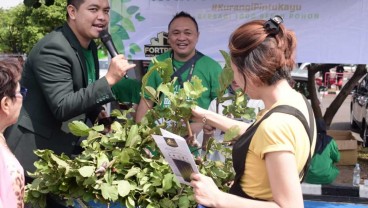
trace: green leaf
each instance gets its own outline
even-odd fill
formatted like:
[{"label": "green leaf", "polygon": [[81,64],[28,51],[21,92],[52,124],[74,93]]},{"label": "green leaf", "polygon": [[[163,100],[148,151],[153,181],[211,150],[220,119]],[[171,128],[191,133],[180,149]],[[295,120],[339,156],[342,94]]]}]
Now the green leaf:
[{"label": "green leaf", "polygon": [[141,169],[137,167],[132,167],[125,176],[124,179],[127,179],[137,174],[141,171]]},{"label": "green leaf", "polygon": [[95,170],[95,167],[93,166],[84,166],[80,168],[79,167],[78,172],[84,177],[91,177],[93,174]]},{"label": "green leaf", "polygon": [[182,208],[188,208],[190,206],[190,202],[187,196],[181,196],[179,199],[179,207]]},{"label": "green leaf", "polygon": [[138,52],[141,52],[142,51],[140,47],[140,46],[135,43],[131,43],[129,46],[130,50],[134,51],[133,55],[134,54]]},{"label": "green leaf", "polygon": [[177,187],[181,188],[182,187],[181,184],[177,178],[178,177],[173,177],[173,181],[176,186]]},{"label": "green leaf", "polygon": [[225,142],[230,141],[239,136],[240,132],[240,128],[238,126],[234,126],[230,128],[225,132],[224,139]]},{"label": "green leaf", "polygon": [[130,39],[129,35],[125,29],[120,25],[116,25],[111,27],[111,33],[112,39],[115,45],[118,52],[122,54],[126,53],[125,52],[125,47],[123,42],[124,40],[128,40]]},{"label": "green leaf", "polygon": [[218,177],[223,178],[224,178],[228,175],[221,169],[213,169],[212,173]]},{"label": "green leaf", "polygon": [[129,163],[130,159],[130,157],[129,153],[127,149],[123,149],[120,153],[118,157],[117,157],[119,161],[123,164]]},{"label": "green leaf", "polygon": [[149,183],[148,183],[144,185],[143,188],[143,192],[145,193],[149,193],[150,191],[150,187],[153,185]]},{"label": "green leaf", "polygon": [[122,26],[126,31],[135,32],[135,28],[133,23],[130,19],[126,18],[123,18],[122,21]]},{"label": "green leaf", "polygon": [[118,198],[118,190],[116,186],[107,184],[108,183],[104,183],[102,184],[101,185],[101,193],[104,199],[109,200],[116,201]]},{"label": "green leaf", "polygon": [[76,136],[83,137],[88,136],[89,131],[90,129],[86,124],[81,121],[73,121],[69,123],[68,122],[68,126],[71,133]]},{"label": "green leaf", "polygon": [[[176,99],[176,94],[174,92],[173,85],[165,84],[160,84],[157,89],[157,92],[160,93],[160,92],[164,94],[170,101],[171,102],[171,106],[176,106],[177,104],[176,100],[175,97]],[[185,98],[187,97],[183,98],[181,99],[187,99]]]},{"label": "green leaf", "polygon": [[145,86],[145,88],[144,88],[146,93],[151,97],[154,99],[156,99],[157,98],[156,93],[157,93],[155,89],[149,86]]},{"label": "green leaf", "polygon": [[93,126],[92,129],[98,132],[102,132],[104,129],[104,125],[99,125],[97,126]]},{"label": "green leaf", "polygon": [[134,50],[130,48],[129,51],[131,54],[135,55],[135,51]]},{"label": "green leaf", "polygon": [[104,152],[99,152],[101,153],[98,153],[97,158],[97,167],[104,166],[108,164],[109,163],[109,159],[106,154],[102,153]]},{"label": "green leaf", "polygon": [[[172,59],[170,58],[168,58],[163,61],[158,61],[156,57],[155,57],[153,58],[152,59],[152,65],[148,73],[152,73],[155,71],[159,72],[160,76],[162,79],[163,83],[166,83],[171,81],[171,76],[174,72],[172,61]],[[142,82],[145,87],[146,83],[147,82]],[[150,75],[151,74],[147,75],[150,76]]]},{"label": "green leaf", "polygon": [[143,185],[147,183],[149,179],[147,176],[142,176],[144,177],[141,177],[139,181],[139,185]]},{"label": "green leaf", "polygon": [[166,191],[172,188],[173,176],[173,174],[169,173],[167,175],[166,173],[163,179],[163,187],[164,191]]},{"label": "green leaf", "polygon": [[126,200],[125,204],[127,207],[128,208],[135,208],[135,204],[134,199],[130,196],[128,196]]},{"label": "green leaf", "polygon": [[138,132],[139,129],[137,125],[133,125],[130,129],[127,140],[125,146],[128,147],[133,148],[131,147],[135,148],[141,141],[141,137]]},{"label": "green leaf", "polygon": [[160,206],[163,207],[175,207],[175,206],[172,200],[168,199],[169,198],[165,198],[161,200],[160,201]]},{"label": "green leaf", "polygon": [[231,68],[231,60],[230,55],[226,52],[222,50],[220,50],[221,53],[225,60],[225,64],[222,71],[221,72],[219,78],[219,89],[217,89],[217,95],[219,102],[220,103],[225,101],[222,98],[224,94],[227,90],[228,86],[230,85],[234,78],[233,77],[233,72]]},{"label": "green leaf", "polygon": [[110,13],[110,25],[116,25],[120,22],[123,17],[120,15],[121,14],[113,10],[111,10]]},{"label": "green leaf", "polygon": [[149,208],[156,208],[158,206],[152,205],[154,204],[150,204],[146,207]]},{"label": "green leaf", "polygon": [[130,15],[132,15],[139,10],[139,7],[137,6],[130,6],[129,8],[128,6],[127,13]]},{"label": "green leaf", "polygon": [[59,167],[59,168],[63,167],[61,168],[65,168],[67,174],[68,171],[69,173],[70,166],[67,162],[61,159],[57,156],[53,154],[49,155],[51,156],[52,160],[54,160]]},{"label": "green leaf", "polygon": [[128,195],[131,189],[130,188],[130,183],[128,181],[124,180],[120,180],[119,182],[118,180],[118,192],[121,197],[124,197]]},{"label": "green leaf", "polygon": [[86,179],[84,179],[83,184],[85,186],[94,185],[96,182],[97,178],[94,176],[95,177],[90,177]]},{"label": "green leaf", "polygon": [[146,19],[142,16],[141,15],[140,13],[137,13],[135,16],[136,19],[140,22],[145,20]]},{"label": "green leaf", "polygon": [[[112,130],[116,133],[121,133],[122,131],[122,125],[118,122],[113,122],[111,125],[111,130]],[[116,135],[114,135],[109,136],[112,137]]]},{"label": "green leaf", "polygon": [[204,92],[208,89],[202,86],[202,80],[197,77],[199,76],[193,76],[191,82],[184,82],[183,87],[184,85],[184,90],[187,97],[189,97],[193,99],[195,99],[199,98],[202,94]]}]

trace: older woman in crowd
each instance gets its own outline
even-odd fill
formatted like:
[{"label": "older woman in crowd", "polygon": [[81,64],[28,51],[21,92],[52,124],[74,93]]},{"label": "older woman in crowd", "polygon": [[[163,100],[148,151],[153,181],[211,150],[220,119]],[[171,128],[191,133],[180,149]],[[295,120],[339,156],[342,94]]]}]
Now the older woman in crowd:
[{"label": "older woman in crowd", "polygon": [[5,129],[16,122],[18,118],[23,100],[26,94],[26,89],[20,87],[19,81],[21,77],[21,73],[22,69],[19,63],[14,59],[9,59],[7,60],[0,61],[0,207],[8,208],[19,207],[24,207],[23,197],[24,195],[24,171],[22,167],[7,145],[3,133]]}]

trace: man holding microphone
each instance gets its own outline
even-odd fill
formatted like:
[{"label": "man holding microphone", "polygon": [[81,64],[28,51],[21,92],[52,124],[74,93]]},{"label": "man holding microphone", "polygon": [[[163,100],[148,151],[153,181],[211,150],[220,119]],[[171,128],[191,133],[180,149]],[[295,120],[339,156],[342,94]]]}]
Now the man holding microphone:
[{"label": "man holding microphone", "polygon": [[[70,155],[78,153],[79,138],[69,132],[67,124],[72,121],[79,120],[88,123],[94,123],[98,117],[104,114],[103,105],[116,99],[110,88],[123,78],[129,69],[135,68],[135,64],[129,64],[126,58],[122,55],[117,55],[112,59],[106,76],[99,79],[99,70],[96,45],[93,40],[99,38],[101,31],[106,30],[109,22],[109,14],[110,8],[108,0],[67,0],[67,23],[48,34],[35,45],[29,54],[25,63],[21,81],[21,85],[28,89],[27,99],[24,100],[18,122],[6,131],[8,145],[26,171],[34,172],[35,168],[33,164],[38,159],[33,151],[37,149],[51,149],[57,154],[63,153]],[[26,182],[30,183],[33,179],[26,175]]]}]

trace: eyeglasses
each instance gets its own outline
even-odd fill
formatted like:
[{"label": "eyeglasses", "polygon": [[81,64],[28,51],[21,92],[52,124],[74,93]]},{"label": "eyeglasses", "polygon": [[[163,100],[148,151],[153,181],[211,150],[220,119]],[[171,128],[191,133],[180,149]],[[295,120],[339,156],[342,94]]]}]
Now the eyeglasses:
[{"label": "eyeglasses", "polygon": [[15,93],[20,93],[18,94],[22,95],[23,98],[25,98],[27,94],[28,90],[28,89],[24,87],[20,87],[20,91]]}]

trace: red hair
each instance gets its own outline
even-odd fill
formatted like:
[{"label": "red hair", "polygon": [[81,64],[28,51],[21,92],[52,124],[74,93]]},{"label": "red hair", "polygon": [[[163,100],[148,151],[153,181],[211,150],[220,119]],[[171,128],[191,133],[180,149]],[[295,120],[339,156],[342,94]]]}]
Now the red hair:
[{"label": "red hair", "polygon": [[287,30],[281,23],[279,26],[279,32],[276,34],[271,34],[264,28],[265,20],[256,20],[249,22],[242,25],[235,30],[230,37],[229,44],[229,48],[232,62],[236,66],[243,77],[254,81],[259,80],[264,84],[271,85],[282,79],[290,80],[290,71],[294,68],[295,62],[295,58],[296,38],[294,32]]}]

